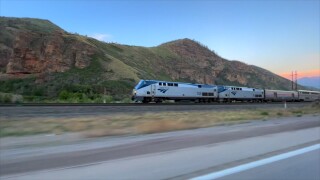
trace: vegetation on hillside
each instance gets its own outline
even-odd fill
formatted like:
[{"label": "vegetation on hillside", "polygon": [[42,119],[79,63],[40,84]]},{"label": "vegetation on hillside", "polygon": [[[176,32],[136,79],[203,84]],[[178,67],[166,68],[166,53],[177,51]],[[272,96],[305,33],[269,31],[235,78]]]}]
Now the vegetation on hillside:
[{"label": "vegetation on hillside", "polygon": [[[41,77],[34,77],[36,76],[20,79],[0,80],[0,89],[2,92],[20,94],[24,96],[24,102],[70,102],[74,103],[83,102],[92,102],[96,103],[122,101],[128,102],[131,94],[132,88],[135,84],[135,80],[129,78],[114,80],[104,79],[103,76],[99,76],[104,70],[101,65],[101,60],[96,57],[94,57],[91,64],[88,68],[82,69],[74,68],[68,71],[61,73],[49,73]],[[40,80],[41,82],[36,82]]]}]

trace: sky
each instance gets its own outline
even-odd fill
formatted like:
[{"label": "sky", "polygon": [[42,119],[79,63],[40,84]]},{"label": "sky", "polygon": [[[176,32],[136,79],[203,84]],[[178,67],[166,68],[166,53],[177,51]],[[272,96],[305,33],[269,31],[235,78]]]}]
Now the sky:
[{"label": "sky", "polygon": [[116,42],[122,44],[152,47],[170,41],[183,38],[193,39],[202,43],[222,57],[231,60],[238,60],[247,64],[259,66],[289,79],[292,71],[297,71],[299,77],[320,76],[320,0],[187,0],[87,0],[0,0],[0,16],[15,17],[27,17],[47,19],[69,32],[87,35],[106,42]]}]

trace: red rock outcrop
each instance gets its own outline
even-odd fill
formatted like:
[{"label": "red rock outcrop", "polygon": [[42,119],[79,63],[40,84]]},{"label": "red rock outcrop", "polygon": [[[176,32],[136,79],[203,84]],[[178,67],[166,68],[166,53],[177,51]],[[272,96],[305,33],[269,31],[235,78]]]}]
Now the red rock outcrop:
[{"label": "red rock outcrop", "polygon": [[55,30],[51,32],[41,33],[36,33],[26,29],[22,30],[6,26],[0,28],[2,30],[6,30],[11,37],[6,44],[4,43],[0,45],[0,67],[6,67],[6,74],[29,74],[49,72],[64,72],[73,67],[84,68],[90,65],[91,57],[96,51],[91,45],[78,39],[75,35],[69,34],[61,30]]}]

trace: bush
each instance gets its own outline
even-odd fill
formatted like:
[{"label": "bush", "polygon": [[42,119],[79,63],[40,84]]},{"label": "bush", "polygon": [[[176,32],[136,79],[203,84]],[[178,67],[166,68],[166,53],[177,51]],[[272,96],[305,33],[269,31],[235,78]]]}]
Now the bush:
[{"label": "bush", "polygon": [[124,98],[122,101],[122,103],[132,103],[132,102],[131,98]]},{"label": "bush", "polygon": [[103,101],[103,102],[110,103],[114,101],[113,97],[111,96],[106,95],[102,97]]},{"label": "bush", "polygon": [[6,103],[11,103],[12,95],[6,94],[3,99],[3,102]]},{"label": "bush", "polygon": [[259,114],[264,115],[269,115],[269,113],[267,112],[262,112]]},{"label": "bush", "polygon": [[59,94],[59,99],[63,100],[67,100],[69,98],[69,94],[66,90],[62,90]]},{"label": "bush", "polygon": [[0,94],[0,102],[3,103],[11,103],[12,101],[12,95],[10,94]]},{"label": "bush", "polygon": [[44,87],[38,87],[34,90],[33,95],[36,96],[44,96],[45,95],[45,91]]}]

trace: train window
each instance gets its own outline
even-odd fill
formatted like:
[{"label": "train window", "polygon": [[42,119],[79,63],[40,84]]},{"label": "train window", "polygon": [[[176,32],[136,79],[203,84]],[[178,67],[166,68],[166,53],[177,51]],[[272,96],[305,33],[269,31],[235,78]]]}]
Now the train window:
[{"label": "train window", "polygon": [[168,83],[168,86],[173,86],[173,83]]},{"label": "train window", "polygon": [[238,88],[241,90],[242,92],[242,88]]},{"label": "train window", "polygon": [[216,92],[216,89],[213,90]]},{"label": "train window", "polygon": [[212,93],[208,93],[208,96],[214,96],[214,94]]},{"label": "train window", "polygon": [[203,96],[208,96],[208,93],[207,92],[203,92],[202,95]]},{"label": "train window", "polygon": [[159,81],[159,85],[162,86],[162,83],[160,82]]},{"label": "train window", "polygon": [[178,84],[179,83],[174,83],[174,87],[175,85],[177,88]]},{"label": "train window", "polygon": [[150,94],[150,91],[147,91],[147,94]]},{"label": "train window", "polygon": [[166,86],[166,83],[163,83],[163,86]]},{"label": "train window", "polygon": [[252,90],[255,91],[255,89]]},{"label": "train window", "polygon": [[201,88],[203,86],[199,85],[198,84],[198,88]]},{"label": "train window", "polygon": [[239,88],[236,88],[236,90],[239,90]]}]

